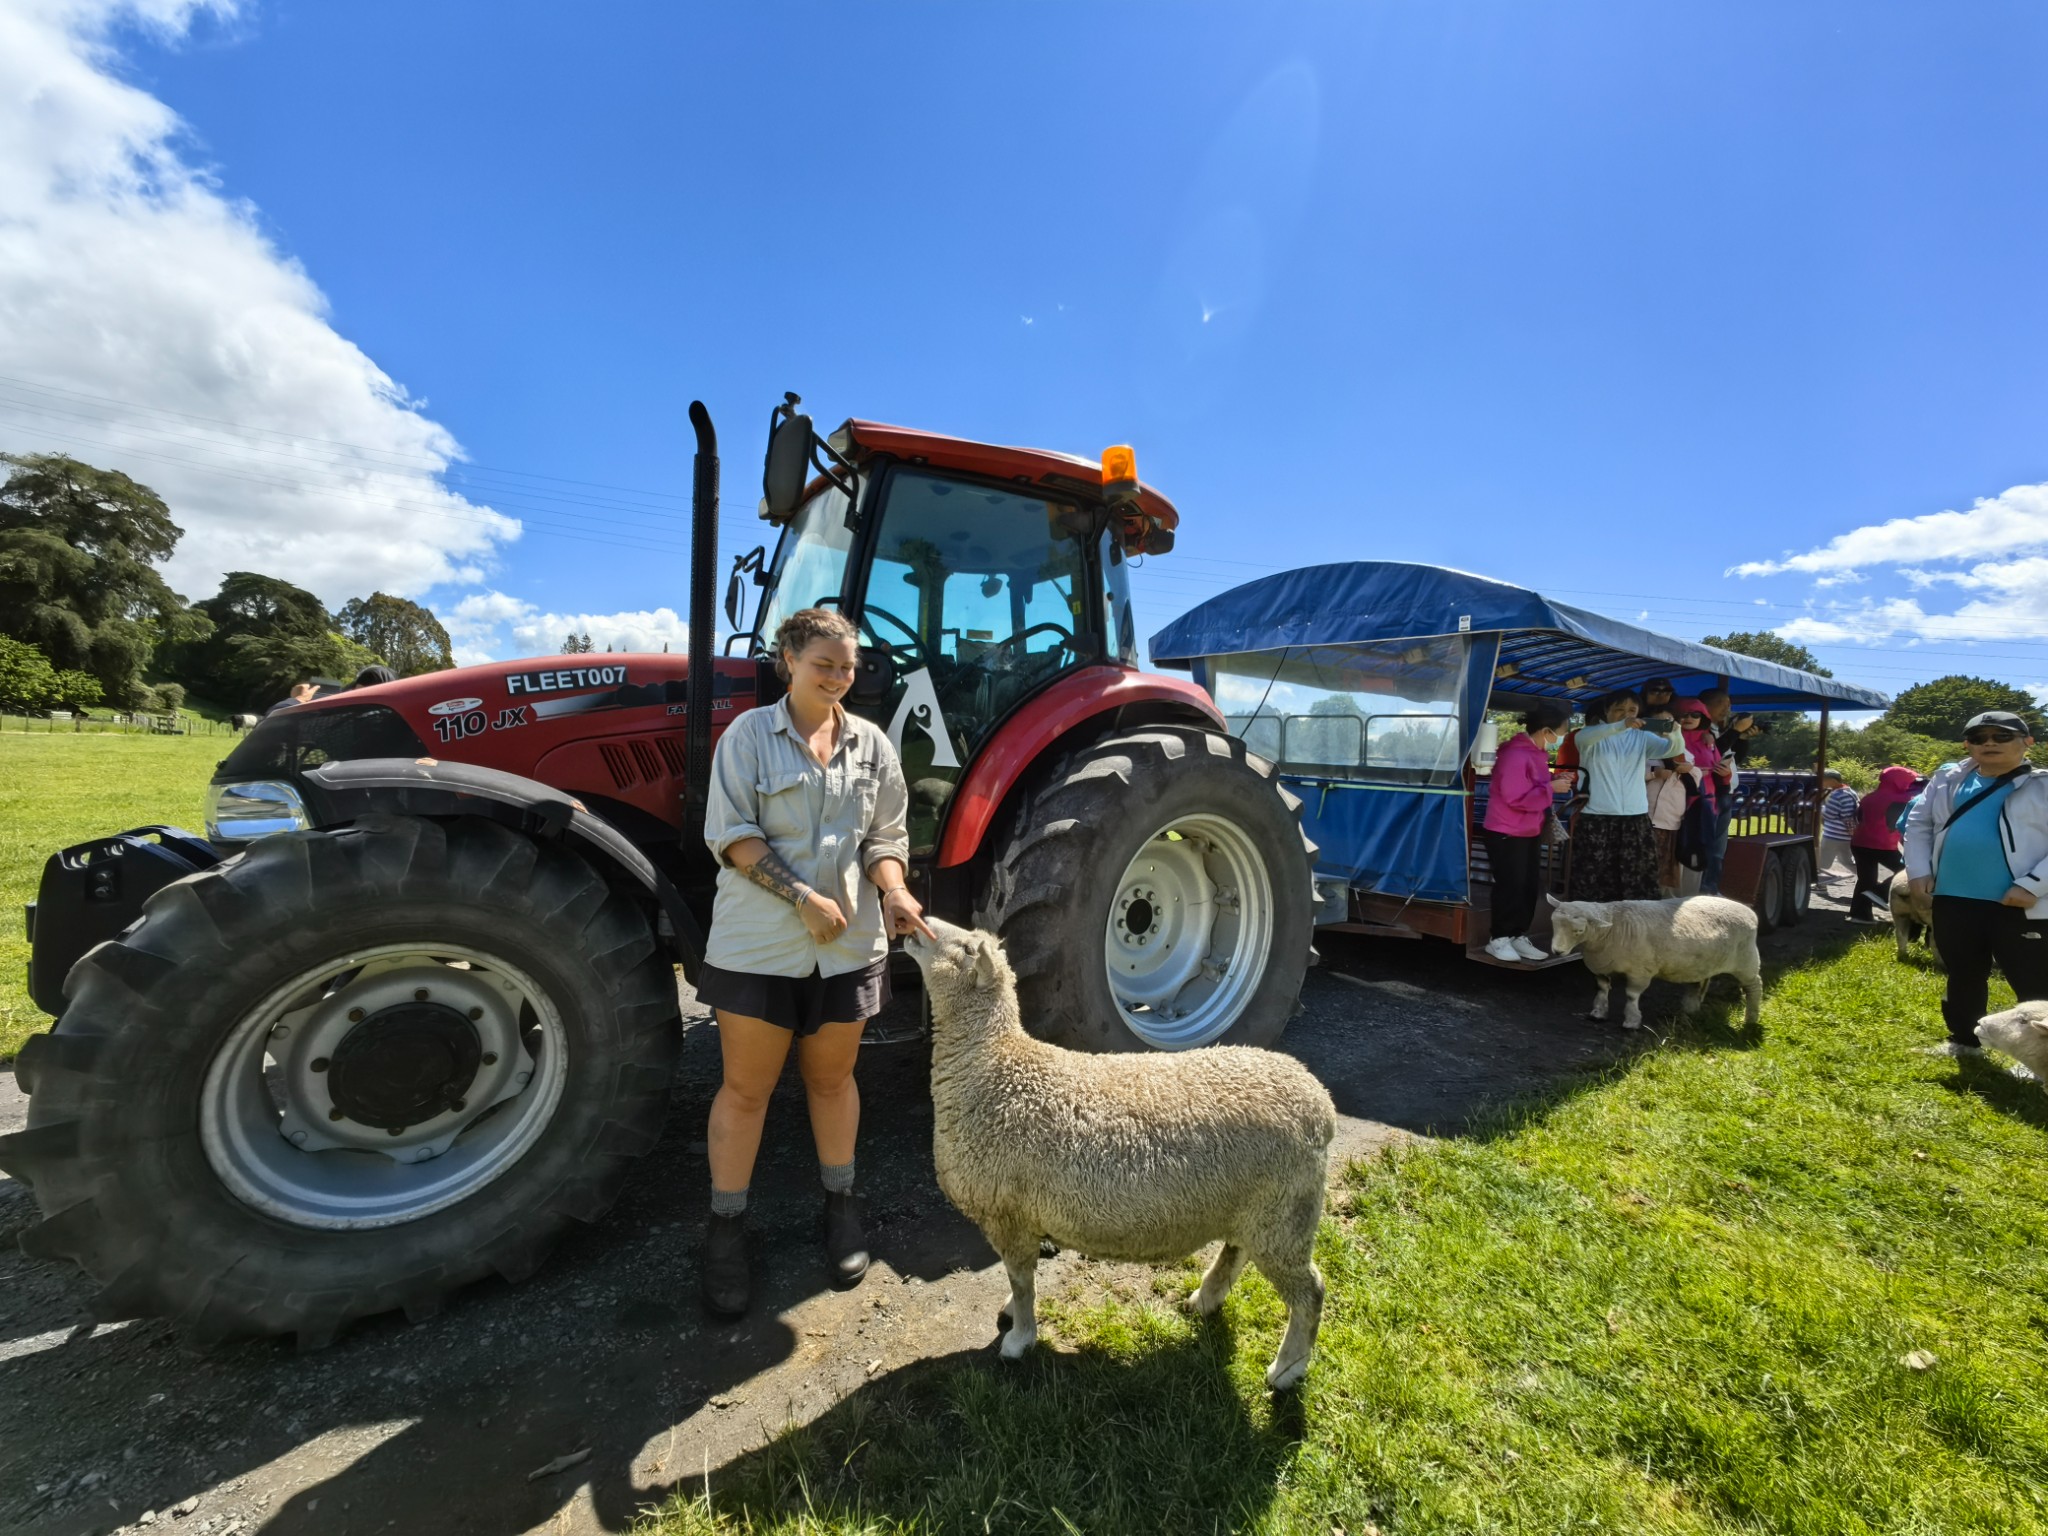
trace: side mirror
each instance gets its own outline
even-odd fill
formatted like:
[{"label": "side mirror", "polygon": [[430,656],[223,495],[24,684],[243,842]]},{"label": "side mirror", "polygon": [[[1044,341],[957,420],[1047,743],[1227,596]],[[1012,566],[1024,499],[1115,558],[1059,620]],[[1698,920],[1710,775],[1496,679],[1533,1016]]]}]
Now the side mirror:
[{"label": "side mirror", "polygon": [[790,395],[790,404],[776,410],[765,458],[761,515],[772,522],[784,522],[799,510],[810,473],[814,436],[812,418],[793,409],[797,397]]}]

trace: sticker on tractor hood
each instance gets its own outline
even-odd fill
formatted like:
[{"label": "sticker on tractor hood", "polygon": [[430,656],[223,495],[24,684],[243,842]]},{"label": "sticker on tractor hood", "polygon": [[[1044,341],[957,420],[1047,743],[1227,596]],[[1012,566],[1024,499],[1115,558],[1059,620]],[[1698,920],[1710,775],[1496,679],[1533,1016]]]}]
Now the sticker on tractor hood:
[{"label": "sticker on tractor hood", "polygon": [[622,665],[564,669],[509,675],[505,680],[507,692],[513,696],[615,686],[628,682],[628,669]]},{"label": "sticker on tractor hood", "polygon": [[436,716],[451,716],[464,714],[477,708],[483,703],[480,698],[471,697],[446,700],[430,706],[428,712]]}]

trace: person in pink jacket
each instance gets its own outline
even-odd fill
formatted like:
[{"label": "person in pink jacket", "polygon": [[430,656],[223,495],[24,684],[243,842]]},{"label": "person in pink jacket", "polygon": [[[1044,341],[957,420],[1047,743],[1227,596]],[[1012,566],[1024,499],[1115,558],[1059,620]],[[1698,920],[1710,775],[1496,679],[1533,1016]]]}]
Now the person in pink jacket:
[{"label": "person in pink jacket", "polygon": [[1492,874],[1490,957],[1507,963],[1545,959],[1544,951],[1527,937],[1537,908],[1544,829],[1558,792],[1571,788],[1570,775],[1553,775],[1548,752],[1561,738],[1569,709],[1560,701],[1538,700],[1520,716],[1525,729],[1500,748],[1491,776],[1487,807],[1482,826]]},{"label": "person in pink jacket", "polygon": [[1909,767],[1893,764],[1879,773],[1879,786],[1861,799],[1851,839],[1851,852],[1858,876],[1851,898],[1850,923],[1866,924],[1890,922],[1873,916],[1872,899],[1888,904],[1889,878],[1905,867],[1900,850],[1906,808],[1918,792],[1919,775]]}]

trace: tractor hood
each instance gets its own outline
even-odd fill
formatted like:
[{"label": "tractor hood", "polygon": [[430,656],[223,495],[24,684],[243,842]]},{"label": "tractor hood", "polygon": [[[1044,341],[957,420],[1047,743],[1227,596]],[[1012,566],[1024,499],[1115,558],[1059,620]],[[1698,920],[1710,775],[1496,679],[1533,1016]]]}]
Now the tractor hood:
[{"label": "tractor hood", "polygon": [[[629,803],[667,822],[678,823],[683,766],[682,735],[690,672],[688,657],[669,654],[609,653],[542,656],[448,670],[326,696],[267,715],[220,765],[214,783],[286,778],[328,763],[372,757],[430,758],[474,764],[539,780],[567,793]],[[713,678],[714,733],[755,700],[756,668],[751,659],[717,658]]]}]

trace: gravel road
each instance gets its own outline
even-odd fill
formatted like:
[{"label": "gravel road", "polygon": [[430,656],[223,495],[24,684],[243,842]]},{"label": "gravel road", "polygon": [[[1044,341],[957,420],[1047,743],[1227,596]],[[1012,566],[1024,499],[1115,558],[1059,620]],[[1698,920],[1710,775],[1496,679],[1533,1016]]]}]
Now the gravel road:
[{"label": "gravel road", "polygon": [[[844,1294],[825,1287],[813,1235],[819,1196],[799,1086],[792,1068],[773,1104],[751,1210],[766,1279],[753,1314],[737,1325],[713,1326],[696,1306],[693,1256],[708,1192],[702,1125],[717,1078],[717,1031],[685,990],[686,1045],[667,1131],[600,1226],[572,1233],[526,1285],[480,1284],[417,1328],[394,1316],[358,1325],[328,1350],[302,1356],[285,1343],[252,1343],[196,1357],[156,1320],[92,1329],[82,1321],[89,1288],[75,1270],[22,1257],[13,1238],[37,1218],[31,1195],[0,1176],[0,1531],[174,1530],[194,1536],[364,1532],[512,1533],[618,1531],[677,1484],[695,1485],[793,1420],[809,1420],[876,1377],[921,1358],[992,1346],[1005,1285],[991,1251],[937,1190],[931,1166],[927,1052],[921,1039],[863,1048],[861,1184],[870,1201],[875,1266],[864,1286]],[[1326,943],[1283,1044],[1327,1082],[1340,1111],[1339,1158],[1365,1155],[1394,1137],[1453,1134],[1478,1106],[1656,1043],[1583,1018],[1591,987],[1579,966],[1518,975],[1469,963],[1445,944],[1337,939]],[[1766,942],[1767,971],[1813,945],[1845,941],[1839,906],[1819,900],[1808,924]],[[1087,1284],[1102,1268],[1067,1254],[1041,1267],[1041,1294]],[[26,1100],[0,1070],[0,1132],[23,1124]],[[1675,1009],[1676,991],[1660,986],[1644,1001],[1652,1022]],[[884,1026],[913,1024],[901,1000]]]}]

